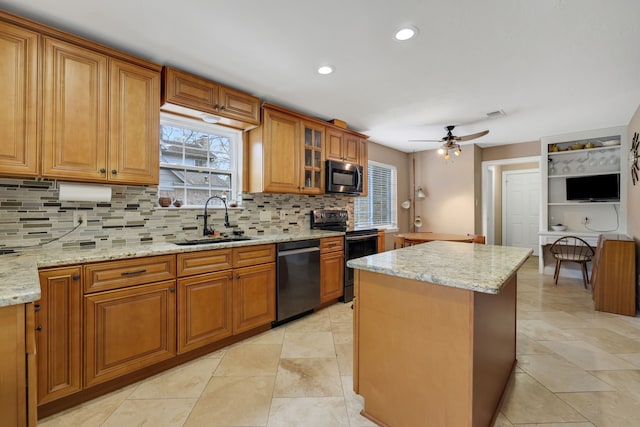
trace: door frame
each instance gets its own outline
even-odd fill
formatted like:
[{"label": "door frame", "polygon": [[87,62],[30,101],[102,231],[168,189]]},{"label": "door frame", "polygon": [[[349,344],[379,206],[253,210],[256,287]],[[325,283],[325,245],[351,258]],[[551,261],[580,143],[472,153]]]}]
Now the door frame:
[{"label": "door frame", "polygon": [[[487,244],[494,244],[494,234],[489,235],[487,230],[493,230],[493,225],[489,226],[489,217],[493,212],[494,195],[492,190],[493,179],[495,179],[495,174],[489,168],[493,166],[499,166],[513,164],[537,162],[539,171],[540,167],[541,156],[522,157],[487,161],[481,161],[482,172],[481,170],[482,188],[482,231],[487,240]],[[542,209],[542,198],[539,199],[540,209]]]},{"label": "door frame", "polygon": [[[526,169],[510,170],[502,172],[502,193],[503,197],[501,198],[502,220],[502,242],[504,246],[507,234],[507,223],[506,219],[507,215],[507,198],[505,197],[506,193],[507,179],[509,175],[527,174],[538,173],[538,181],[540,181],[540,167],[536,169]],[[538,205],[538,209],[539,225],[540,227],[541,202],[539,198]],[[539,246],[538,241],[540,239],[536,239],[536,246]],[[537,256],[535,248],[533,255]],[[541,190],[539,186],[539,195]],[[540,182],[538,183],[540,187]]]}]

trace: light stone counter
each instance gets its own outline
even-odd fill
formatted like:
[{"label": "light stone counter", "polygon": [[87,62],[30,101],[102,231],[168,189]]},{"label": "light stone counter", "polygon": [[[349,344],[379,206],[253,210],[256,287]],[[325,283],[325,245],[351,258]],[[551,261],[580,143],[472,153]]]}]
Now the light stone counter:
[{"label": "light stone counter", "polygon": [[347,267],[375,272],[383,274],[485,293],[497,294],[510,276],[515,273],[531,254],[533,250],[524,248],[453,242],[435,241],[347,261]]},{"label": "light stone counter", "polygon": [[[19,250],[18,254],[0,255],[0,307],[36,301],[40,298],[40,289],[38,273],[38,268],[52,267],[110,260],[178,253],[283,242],[345,235],[341,232],[310,230],[304,233],[251,236],[251,240],[234,242],[180,246],[169,242],[114,246],[94,248],[80,248],[66,249],[42,247]],[[190,236],[194,239],[200,239],[202,236]]]}]

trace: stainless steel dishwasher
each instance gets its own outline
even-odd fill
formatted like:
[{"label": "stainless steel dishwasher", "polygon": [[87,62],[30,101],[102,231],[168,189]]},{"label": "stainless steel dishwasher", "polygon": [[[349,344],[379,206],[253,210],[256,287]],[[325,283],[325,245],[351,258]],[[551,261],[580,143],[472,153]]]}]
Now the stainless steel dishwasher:
[{"label": "stainless steel dishwasher", "polygon": [[291,320],[309,312],[320,304],[320,243],[319,239],[287,242],[278,244],[277,249],[277,313],[275,325]]}]

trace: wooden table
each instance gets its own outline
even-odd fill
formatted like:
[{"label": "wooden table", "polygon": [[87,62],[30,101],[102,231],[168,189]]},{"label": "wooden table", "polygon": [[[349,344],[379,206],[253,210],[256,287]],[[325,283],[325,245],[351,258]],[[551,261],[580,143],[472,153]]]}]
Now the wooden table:
[{"label": "wooden table", "polygon": [[400,233],[395,236],[396,243],[401,243],[401,246],[410,245],[433,241],[446,241],[469,242],[473,242],[473,237],[471,236],[460,234],[429,232],[410,232],[408,233]]}]

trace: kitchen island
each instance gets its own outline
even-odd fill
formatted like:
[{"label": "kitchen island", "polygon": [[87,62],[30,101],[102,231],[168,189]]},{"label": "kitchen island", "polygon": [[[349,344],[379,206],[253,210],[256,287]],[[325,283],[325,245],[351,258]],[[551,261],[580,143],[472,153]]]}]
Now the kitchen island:
[{"label": "kitchen island", "polygon": [[493,425],[505,389],[513,373],[516,361],[516,301],[517,271],[530,255],[532,249],[464,243],[436,241],[348,261],[348,266],[356,269],[354,309],[354,391],[364,397],[364,409],[362,415],[379,424],[397,427],[423,425],[484,427]]}]

